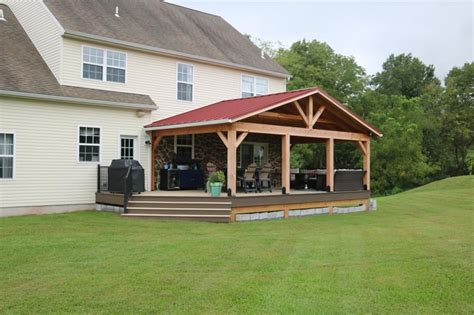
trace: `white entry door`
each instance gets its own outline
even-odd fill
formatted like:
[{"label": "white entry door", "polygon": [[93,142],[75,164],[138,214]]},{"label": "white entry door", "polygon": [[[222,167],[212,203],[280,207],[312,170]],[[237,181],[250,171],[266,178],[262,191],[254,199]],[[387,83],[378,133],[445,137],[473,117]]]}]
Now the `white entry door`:
[{"label": "white entry door", "polygon": [[139,160],[138,143],[138,137],[134,136],[120,136],[120,159],[132,159]]}]

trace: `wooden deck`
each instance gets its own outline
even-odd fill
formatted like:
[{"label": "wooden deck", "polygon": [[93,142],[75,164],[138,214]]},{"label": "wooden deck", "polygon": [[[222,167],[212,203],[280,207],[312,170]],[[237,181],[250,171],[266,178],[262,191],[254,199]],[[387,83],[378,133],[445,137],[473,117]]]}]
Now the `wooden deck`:
[{"label": "wooden deck", "polygon": [[[219,197],[211,197],[203,191],[156,191],[133,195],[129,200],[127,212],[121,215],[130,218],[147,218],[171,220],[188,220],[218,222],[230,222],[235,221],[236,215],[250,213],[284,211],[284,217],[288,218],[288,211],[318,208],[329,208],[330,215],[332,207],[341,206],[365,205],[368,209],[370,191],[331,192],[329,193],[305,190],[301,191],[293,191],[289,194],[284,195],[279,192],[247,193],[239,193],[235,196],[229,197],[223,194]],[[96,193],[96,203],[123,207],[123,195],[108,193]]]}]

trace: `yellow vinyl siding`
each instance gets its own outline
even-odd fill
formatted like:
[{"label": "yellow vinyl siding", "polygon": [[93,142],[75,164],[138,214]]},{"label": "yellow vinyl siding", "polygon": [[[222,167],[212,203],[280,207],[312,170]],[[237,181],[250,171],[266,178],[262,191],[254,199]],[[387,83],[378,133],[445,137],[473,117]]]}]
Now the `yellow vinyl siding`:
[{"label": "yellow vinyl siding", "polygon": [[[112,159],[120,158],[119,151],[119,135],[134,135],[139,136],[138,141],[140,156],[140,162],[145,169],[145,175],[148,176],[150,159],[149,145],[145,145],[146,135],[143,130],[143,126],[150,120],[150,113],[139,119],[134,110],[118,109],[86,105],[75,105],[0,98],[0,129],[15,132],[16,154],[16,169],[15,180],[0,180],[0,208],[57,205],[91,204],[95,203],[95,194],[97,183],[97,163],[85,162],[78,162],[78,126],[97,126],[101,128],[101,165],[109,165]],[[146,181],[148,187],[148,177]]]},{"label": "yellow vinyl siding", "polygon": [[[173,115],[226,99],[241,98],[241,74],[247,74],[267,78],[269,83],[269,93],[281,92],[286,90],[286,80],[233,69],[167,57],[149,53],[110,47],[93,43],[82,42],[78,40],[63,38],[63,59],[62,84],[83,87],[150,95],[159,107],[158,111],[153,114],[153,120],[161,119]],[[126,52],[127,56],[127,75],[126,83],[117,83],[94,80],[82,79],[81,66],[81,56],[82,46],[87,46]],[[192,102],[177,100],[176,81],[177,63],[183,63],[193,65],[194,72],[193,85],[194,93]]]}]

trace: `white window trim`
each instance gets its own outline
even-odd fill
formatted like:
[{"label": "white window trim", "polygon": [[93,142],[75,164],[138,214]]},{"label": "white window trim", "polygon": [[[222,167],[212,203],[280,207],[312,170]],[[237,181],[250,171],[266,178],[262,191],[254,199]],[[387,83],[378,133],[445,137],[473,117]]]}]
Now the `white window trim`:
[{"label": "white window trim", "polygon": [[251,97],[255,96],[256,92],[255,90],[256,86],[256,78],[253,76],[245,74],[241,74],[241,91],[240,95],[241,99],[243,96],[241,95],[245,92],[250,94],[250,91],[245,91],[243,90],[244,86],[243,81],[244,77],[249,77],[253,79],[253,87],[254,89],[252,93],[253,95]]},{"label": "white window trim", "polygon": [[[253,91],[254,89],[253,96],[250,97],[252,97],[256,96],[267,95],[269,91],[269,87],[270,83],[269,79],[265,77],[256,76],[247,74],[241,74],[241,89],[240,96],[242,99],[242,93],[251,93],[248,91],[244,91],[243,89],[244,85],[243,84],[243,78],[244,76],[253,78]],[[258,94],[257,91],[257,79],[267,80],[267,93],[265,94]]]},{"label": "white window trim", "polygon": [[[262,77],[255,77],[255,95],[258,96],[263,95],[267,95],[269,91],[269,82],[268,78]],[[266,91],[267,90],[265,94],[258,94],[257,91],[257,86],[258,86],[257,82],[260,78],[260,80],[265,80],[267,84],[266,89],[267,87]]]},{"label": "white window trim", "polygon": [[[80,77],[82,80],[94,82],[104,82],[108,83],[126,85],[128,81],[128,53],[124,51],[109,49],[91,45],[81,45],[81,70]],[[125,54],[125,68],[113,66],[112,68],[122,69],[125,70],[125,82],[107,81],[107,51],[121,53]],[[84,47],[103,50],[104,52],[103,64],[84,62]],[[86,78],[83,77],[83,69],[84,63],[86,63],[103,67],[102,80],[98,80],[94,79]]]},{"label": "white window trim", "polygon": [[[270,146],[269,143],[265,142],[242,142],[241,145],[244,144],[259,145],[265,146],[267,150],[266,154],[267,160],[265,163],[268,163]],[[240,148],[239,153],[239,158],[237,162],[237,167],[240,168],[242,167],[242,151]],[[253,161],[252,163],[254,163]]]},{"label": "white window trim", "polygon": [[177,137],[179,137],[175,135],[174,138],[174,153],[177,154],[177,148],[178,146],[183,147],[191,147],[192,149],[192,157],[190,158],[194,159],[195,155],[195,137],[193,133],[192,136],[192,145],[178,145],[177,142]]},{"label": "white window trim", "polygon": [[13,157],[13,168],[12,173],[13,171],[12,178],[0,178],[0,181],[12,181],[16,179],[16,141],[17,143],[16,133],[15,131],[7,130],[0,130],[0,133],[11,134],[13,134],[13,155],[2,155],[2,157]]},{"label": "white window trim", "polygon": [[[180,62],[176,62],[176,77],[175,92],[176,100],[180,102],[193,103],[194,103],[195,99],[195,71],[196,67],[192,64]],[[190,84],[192,87],[192,98],[189,102],[189,100],[182,100],[178,98],[178,83]],[[178,76],[179,78],[178,73],[179,65],[191,66],[193,70],[192,73],[192,83],[181,81],[179,81]]]},{"label": "white window trim", "polygon": [[[100,164],[102,160],[102,143],[103,141],[102,136],[103,138],[102,128],[99,126],[93,126],[85,124],[83,124],[77,126],[77,144],[76,153],[77,163],[82,164]],[[81,126],[83,128],[98,128],[100,133],[99,144],[81,144],[80,141],[80,130]],[[80,145],[85,145],[98,146],[99,148],[99,161],[80,161],[79,155],[80,151]]]},{"label": "white window trim", "polygon": [[136,146],[136,160],[139,161],[140,161],[141,156],[140,151],[140,137],[139,135],[135,135],[128,133],[120,133],[118,139],[118,157],[116,158],[120,159],[121,157],[121,138],[124,137],[134,138],[137,141]]}]

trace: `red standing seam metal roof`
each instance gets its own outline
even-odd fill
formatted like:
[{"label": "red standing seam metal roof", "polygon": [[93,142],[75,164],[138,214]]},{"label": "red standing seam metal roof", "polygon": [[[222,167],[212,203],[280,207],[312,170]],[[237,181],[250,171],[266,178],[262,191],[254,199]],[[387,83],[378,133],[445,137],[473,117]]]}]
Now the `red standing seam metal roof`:
[{"label": "red standing seam metal roof", "polygon": [[318,91],[318,88],[311,88],[307,89],[304,89],[259,96],[245,98],[225,100],[190,111],[157,121],[144,127],[147,128],[194,123],[200,122],[220,120],[232,120],[256,112],[293,98],[313,92]]},{"label": "red standing seam metal roof", "polygon": [[341,109],[347,112],[347,114],[359,120],[367,128],[382,137],[382,132],[377,128],[371,125],[349,108],[335,99],[324,91],[317,87],[309,88],[284,92],[238,99],[225,100],[177,115],[157,121],[145,126],[147,128],[170,126],[176,126],[188,124],[227,120],[234,123],[239,118],[259,112],[271,107],[277,104],[309,94],[309,96],[318,92],[334,103]]}]

